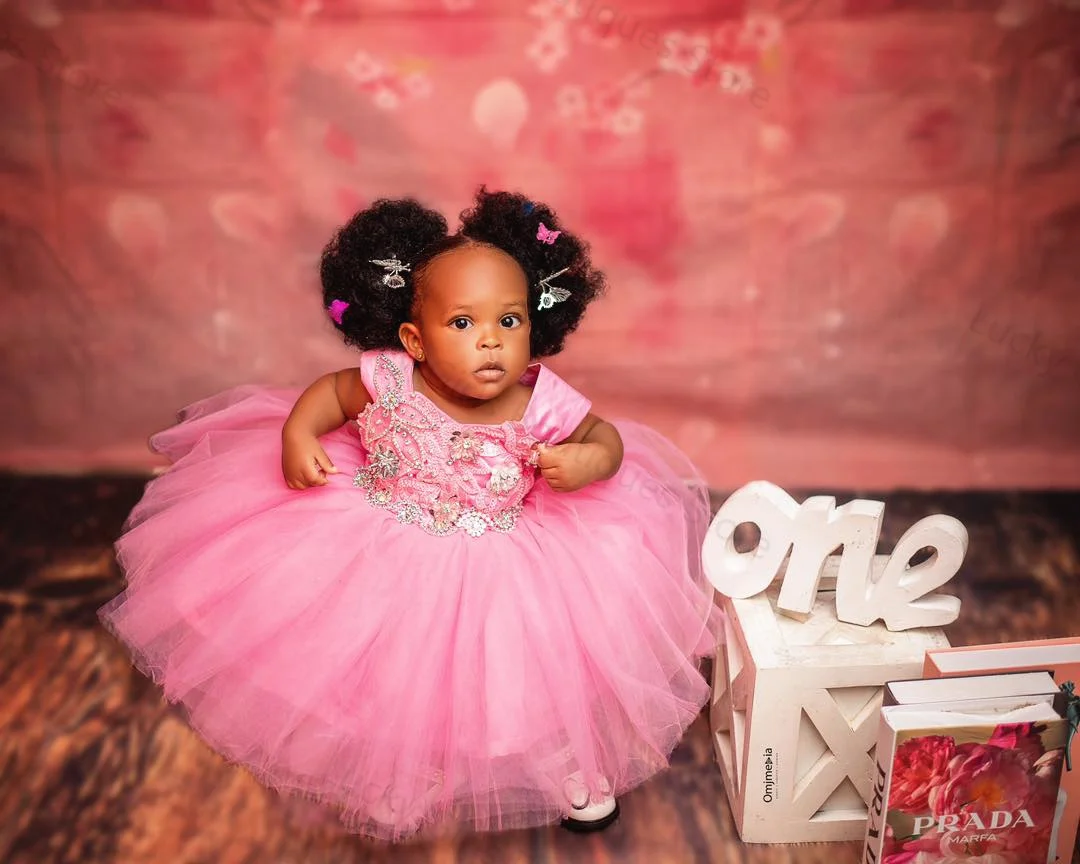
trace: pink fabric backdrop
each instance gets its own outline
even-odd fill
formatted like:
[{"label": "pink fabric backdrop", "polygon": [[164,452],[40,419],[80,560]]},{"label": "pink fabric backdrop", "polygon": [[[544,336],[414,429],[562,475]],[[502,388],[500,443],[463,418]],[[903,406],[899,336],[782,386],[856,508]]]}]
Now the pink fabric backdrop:
[{"label": "pink fabric backdrop", "polygon": [[296,386],[356,358],[340,345],[319,307],[313,263],[331,228],[374,197],[412,194],[456,215],[480,181],[550,200],[611,274],[612,291],[553,365],[610,416],[628,415],[655,425],[683,446],[721,489],[761,477],[788,486],[1080,486],[1080,400],[1076,388],[1080,187],[1080,4],[1075,0],[713,0],[709,2],[526,0],[285,0],[280,4],[258,0],[9,0],[0,7],[0,267],[2,364],[0,464],[29,471],[150,466],[144,440],[191,400],[242,381]]}]

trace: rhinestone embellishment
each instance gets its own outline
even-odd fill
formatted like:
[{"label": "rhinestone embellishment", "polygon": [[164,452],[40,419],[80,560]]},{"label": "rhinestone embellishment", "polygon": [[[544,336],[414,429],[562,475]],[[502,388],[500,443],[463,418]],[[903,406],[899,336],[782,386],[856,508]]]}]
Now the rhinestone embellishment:
[{"label": "rhinestone embellishment", "polygon": [[521,476],[521,472],[517,465],[510,464],[496,467],[492,472],[487,485],[488,489],[497,494],[504,494],[510,491],[518,482]]},{"label": "rhinestone embellishment", "polygon": [[399,459],[396,453],[381,444],[371,455],[371,469],[373,473],[382,478],[390,478],[397,474],[399,467]]},{"label": "rhinestone embellishment", "polygon": [[398,509],[396,514],[399,521],[405,524],[417,522],[422,518],[422,510],[419,505],[414,502],[406,502]]},{"label": "rhinestone embellishment", "polygon": [[528,467],[536,440],[519,421],[494,425],[464,425],[452,420],[428,398],[408,387],[406,368],[384,353],[376,358],[368,385],[373,398],[356,419],[360,439],[368,454],[367,464],[355,472],[353,485],[366,491],[369,504],[390,511],[400,524],[414,525],[432,536],[447,536],[460,532],[470,537],[480,537],[489,531],[512,532],[522,511],[522,500],[532,485],[535,475]]},{"label": "rhinestone embellishment", "polygon": [[452,433],[450,443],[450,455],[451,461],[470,461],[476,458],[479,449],[479,443],[475,438],[471,432],[464,432],[456,431]]},{"label": "rhinestone embellishment", "polygon": [[482,516],[474,511],[470,511],[462,515],[457,521],[457,526],[461,528],[472,537],[479,537],[484,533],[487,527],[486,523]]},{"label": "rhinestone embellishment", "polygon": [[455,500],[446,500],[448,501],[437,500],[434,505],[432,510],[434,527],[439,531],[446,531],[452,529],[456,522],[461,511],[460,503]]},{"label": "rhinestone embellishment", "polygon": [[400,403],[400,397],[395,391],[387,391],[380,397],[379,401],[380,407],[388,411],[392,411],[397,408]]}]

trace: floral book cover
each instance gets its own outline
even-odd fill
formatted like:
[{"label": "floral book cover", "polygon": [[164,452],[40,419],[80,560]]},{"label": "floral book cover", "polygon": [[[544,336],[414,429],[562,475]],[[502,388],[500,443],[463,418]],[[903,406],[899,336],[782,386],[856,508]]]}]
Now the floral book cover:
[{"label": "floral book cover", "polygon": [[1060,721],[897,731],[890,777],[879,763],[877,789],[888,800],[878,854],[867,845],[865,860],[870,864],[933,864],[968,860],[984,864],[1048,864],[1053,846],[1059,793],[1068,728],[1063,717]]}]

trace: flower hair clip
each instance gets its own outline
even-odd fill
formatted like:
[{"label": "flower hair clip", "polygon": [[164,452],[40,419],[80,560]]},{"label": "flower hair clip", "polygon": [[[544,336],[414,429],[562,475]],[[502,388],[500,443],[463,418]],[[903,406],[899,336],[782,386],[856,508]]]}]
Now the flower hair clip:
[{"label": "flower hair clip", "polygon": [[344,313],[349,308],[350,304],[339,299],[334,299],[326,309],[331,318],[336,324],[341,325]]},{"label": "flower hair clip", "polygon": [[371,259],[370,263],[378,265],[388,272],[382,278],[383,283],[392,288],[402,288],[406,284],[404,278],[399,274],[402,272],[410,272],[411,264],[404,264],[392,254],[389,259]]},{"label": "flower hair clip", "polygon": [[571,292],[565,289],[552,285],[550,281],[567,272],[571,268],[563,268],[563,269],[541,279],[539,284],[543,291],[539,297],[538,310],[550,309],[556,303],[563,302],[571,296]]}]

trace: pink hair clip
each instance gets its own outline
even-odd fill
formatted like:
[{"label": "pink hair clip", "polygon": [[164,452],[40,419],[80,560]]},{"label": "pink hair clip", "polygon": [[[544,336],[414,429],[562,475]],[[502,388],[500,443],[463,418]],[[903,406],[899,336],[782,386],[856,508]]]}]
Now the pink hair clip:
[{"label": "pink hair clip", "polygon": [[554,243],[557,238],[562,232],[549,230],[542,221],[539,225],[537,235],[537,239],[542,242],[550,245]]},{"label": "pink hair clip", "polygon": [[336,324],[341,325],[343,316],[345,312],[349,307],[350,303],[335,298],[327,308],[327,311]]}]

